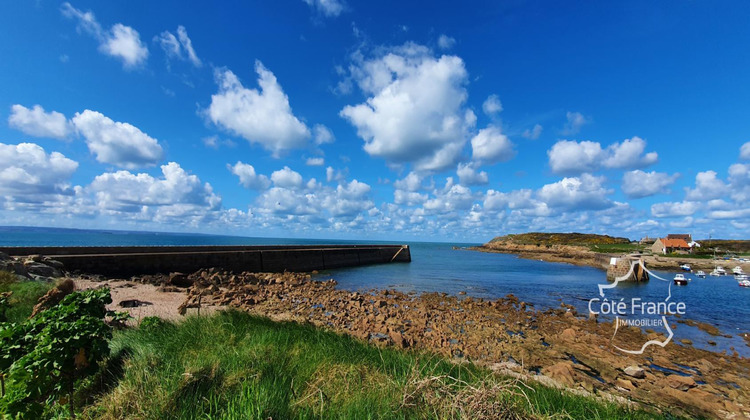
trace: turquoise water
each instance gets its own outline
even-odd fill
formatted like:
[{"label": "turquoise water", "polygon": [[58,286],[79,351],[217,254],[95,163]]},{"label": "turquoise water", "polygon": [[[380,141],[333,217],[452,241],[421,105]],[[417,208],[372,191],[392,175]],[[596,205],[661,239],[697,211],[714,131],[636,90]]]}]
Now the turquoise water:
[{"label": "turquoise water", "polygon": [[[493,299],[512,294],[540,309],[559,307],[561,303],[574,305],[582,313],[588,313],[588,301],[599,296],[598,284],[606,284],[605,271],[594,268],[521,259],[513,255],[484,253],[452,249],[453,246],[465,247],[478,244],[409,242],[413,262],[339,269],[320,273],[318,279],[334,278],[341,289],[365,291],[372,289],[395,289],[405,292],[441,292]],[[686,303],[686,318],[715,325],[732,338],[709,336],[696,328],[673,322],[675,339],[690,338],[695,346],[717,351],[736,349],[743,356],[750,357],[750,349],[737,334],[750,332],[747,322],[750,318],[750,289],[740,288],[731,276],[698,279],[687,273],[692,280],[688,287],[679,287],[654,279],[647,283],[622,285],[605,294],[610,300],[629,299],[636,297],[657,301],[666,299],[671,290],[671,300]],[[367,240],[356,241],[265,238],[163,233],[12,228],[0,228],[0,246],[33,246],[198,245],[237,245],[365,243],[381,243]],[[662,277],[671,279],[675,273],[656,272]],[[718,343],[714,346],[708,345],[708,339]]]}]

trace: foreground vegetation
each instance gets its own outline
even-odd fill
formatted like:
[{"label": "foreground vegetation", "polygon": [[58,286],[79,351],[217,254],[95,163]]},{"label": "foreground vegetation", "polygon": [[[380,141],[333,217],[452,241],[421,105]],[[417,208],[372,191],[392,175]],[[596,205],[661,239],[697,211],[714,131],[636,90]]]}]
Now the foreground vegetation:
[{"label": "foreground vegetation", "polygon": [[[9,322],[20,322],[29,317],[35,304],[48,290],[55,285],[51,282],[27,281],[19,281],[15,275],[4,271],[0,271],[0,293],[9,293],[7,309],[5,311],[5,316]],[[5,321],[0,312],[0,322]]]},{"label": "foreground vegetation", "polygon": [[104,395],[84,412],[88,417],[123,418],[404,418],[529,418],[563,415],[572,418],[655,418],[653,414],[595,401],[537,385],[529,386],[503,378],[471,364],[458,364],[433,356],[371,346],[351,338],[310,326],[287,322],[278,322],[236,311],[225,311],[210,317],[192,317],[179,324],[149,321],[145,327],[118,333],[112,342],[113,360],[122,360],[123,372],[117,387]]},{"label": "foreground vegetation", "polygon": [[[71,417],[71,407],[78,418],[146,418],[153,419],[194,418],[251,419],[322,418],[495,418],[514,419],[537,418],[618,418],[633,419],[662,418],[660,414],[631,409],[531,383],[504,378],[470,363],[457,363],[430,354],[376,347],[352,338],[307,325],[290,322],[279,322],[237,311],[224,311],[208,317],[189,317],[177,324],[154,318],[145,318],[140,327],[110,332],[103,331],[95,319],[105,319],[101,304],[109,300],[108,290],[77,292],[34,318],[14,325],[54,325],[51,329],[27,329],[32,342],[42,342],[45,334],[54,336],[53,344],[59,347],[54,353],[33,352],[42,381],[47,385],[54,379],[44,407],[36,412],[19,405],[9,406],[10,398],[19,398],[18,389],[28,389],[28,384],[17,382],[9,384],[15,391],[0,398],[0,411],[26,418]],[[79,375],[80,354],[92,355],[102,353],[102,337],[109,339],[107,356],[100,363],[89,357],[92,376]],[[86,316],[97,330],[75,330]],[[54,335],[67,329],[81,332],[66,338]],[[75,379],[75,386],[61,386],[68,379]],[[90,339],[96,349],[79,349],[87,346]],[[16,302],[28,308],[30,302]],[[4,373],[14,367],[4,366]],[[76,312],[79,319],[70,318]],[[70,361],[76,361],[71,371]]]}]

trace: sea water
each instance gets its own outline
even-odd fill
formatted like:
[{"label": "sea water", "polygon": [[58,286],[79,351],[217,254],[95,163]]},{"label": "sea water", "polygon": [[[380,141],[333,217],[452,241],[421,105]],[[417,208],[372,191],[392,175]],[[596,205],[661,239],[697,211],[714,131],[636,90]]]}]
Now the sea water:
[{"label": "sea water", "polygon": [[[456,295],[495,299],[511,294],[541,310],[560,307],[562,303],[575,306],[580,314],[588,314],[589,300],[600,297],[598,284],[607,284],[604,270],[561,263],[553,263],[519,258],[515,255],[469,251],[461,248],[480,244],[409,242],[412,259],[412,263],[397,263],[330,270],[319,273],[316,278],[322,280],[334,278],[341,289],[365,292],[376,289],[395,289],[406,293],[443,292]],[[732,276],[699,278],[687,272],[691,284],[681,287],[672,284],[673,273],[657,271],[657,275],[668,281],[653,278],[648,282],[637,284],[621,284],[616,288],[607,290],[606,297],[611,300],[639,298],[643,300],[683,302],[686,308],[683,318],[714,325],[731,337],[711,336],[695,328],[677,322],[678,318],[670,317],[668,323],[674,327],[674,341],[686,338],[693,341],[694,346],[714,351],[735,351],[750,358],[750,349],[739,334],[750,332],[750,289],[739,287]],[[0,228],[0,246],[135,246],[158,245],[287,245],[383,243],[364,239],[357,241],[283,238],[266,238],[170,233],[80,230],[40,228]]]}]

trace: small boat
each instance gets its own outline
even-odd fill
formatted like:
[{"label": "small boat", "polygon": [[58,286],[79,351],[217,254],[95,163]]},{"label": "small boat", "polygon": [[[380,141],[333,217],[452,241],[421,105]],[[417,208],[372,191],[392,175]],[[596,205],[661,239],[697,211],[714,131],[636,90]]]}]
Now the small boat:
[{"label": "small boat", "polygon": [[743,281],[750,280],[750,276],[747,276],[749,275],[742,273],[744,274],[739,274],[735,275],[735,280],[739,281],[737,282]]},{"label": "small boat", "polygon": [[745,274],[743,270],[740,266],[737,266],[732,269],[733,274],[737,275],[741,274]]},{"label": "small boat", "polygon": [[688,283],[688,279],[685,278],[683,274],[676,274],[673,280],[674,280],[674,284],[679,285],[687,285]]},{"label": "small boat", "polygon": [[744,280],[738,281],[739,286],[742,287],[750,287],[750,280],[746,279]]},{"label": "small boat", "polygon": [[706,277],[706,273],[704,271],[700,270],[698,272],[697,270],[696,276],[700,278],[704,278]]},{"label": "small boat", "polygon": [[679,266],[679,267],[685,271],[691,272],[690,271],[692,270],[690,265],[688,264],[683,264]]},{"label": "small boat", "polygon": [[718,275],[723,276],[727,274],[725,269],[721,266],[717,266],[714,271],[718,273]]},{"label": "small boat", "polygon": [[712,276],[716,276],[716,277],[724,275],[722,274],[718,271],[715,269],[709,274]]}]

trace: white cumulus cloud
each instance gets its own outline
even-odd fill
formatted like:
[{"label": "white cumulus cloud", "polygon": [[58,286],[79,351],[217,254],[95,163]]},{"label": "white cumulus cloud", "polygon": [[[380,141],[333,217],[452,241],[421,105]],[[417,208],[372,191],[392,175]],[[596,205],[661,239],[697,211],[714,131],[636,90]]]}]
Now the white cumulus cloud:
[{"label": "white cumulus cloud", "polygon": [[666,173],[662,173],[654,171],[650,172],[646,172],[639,170],[635,170],[624,173],[622,184],[622,190],[629,198],[639,198],[646,197],[661,193],[669,193],[669,187],[678,179],[679,174],[670,175]]},{"label": "white cumulus cloud", "polygon": [[577,174],[585,172],[592,172],[600,168],[621,169],[634,169],[646,167],[654,163],[659,159],[656,152],[645,153],[646,142],[635,135],[632,139],[626,139],[619,143],[615,143],[603,149],[600,143],[591,141],[581,141],[561,140],[555,143],[552,148],[548,150],[549,164],[553,172],[561,174]]},{"label": "white cumulus cloud", "polygon": [[700,204],[695,202],[687,201],[681,202],[668,202],[658,203],[651,206],[651,212],[654,217],[670,217],[691,216],[701,208]]},{"label": "white cumulus cloud", "polygon": [[221,198],[214,193],[210,184],[201,182],[197,176],[190,174],[173,161],[161,167],[162,177],[157,178],[145,173],[134,174],[128,171],[120,171],[102,174],[96,177],[85,189],[93,195],[96,206],[103,213],[128,218],[159,221],[170,221],[184,223],[188,220],[202,220],[221,208]]},{"label": "white cumulus cloud", "polygon": [[478,134],[471,139],[472,153],[472,158],[477,161],[492,163],[509,160],[515,156],[515,152],[513,148],[513,144],[504,133],[503,134],[500,128],[495,126],[489,126],[481,130]]},{"label": "white cumulus cloud", "polygon": [[237,176],[240,180],[240,184],[247,188],[254,189],[265,189],[270,186],[270,182],[267,176],[256,174],[254,167],[251,165],[238,161],[234,166],[227,164],[227,167],[231,173]]},{"label": "white cumulus cloud", "polygon": [[579,142],[566,140],[561,140],[554,144],[552,148],[547,152],[549,159],[549,165],[553,172],[568,174],[575,173],[590,172],[597,168],[601,163],[603,152],[601,146],[598,142],[586,141]]},{"label": "white cumulus cloud", "polygon": [[309,166],[324,166],[325,163],[325,159],[321,157],[312,157],[306,159],[306,165]]},{"label": "white cumulus cloud", "polygon": [[658,156],[656,152],[651,152],[644,154],[646,143],[644,140],[636,136],[632,138],[623,140],[621,143],[615,143],[607,148],[608,156],[602,163],[604,167],[621,169],[626,168],[641,168],[656,163]]},{"label": "white cumulus cloud", "polygon": [[116,122],[96,111],[85,110],[81,113],[77,113],[71,120],[77,132],[81,134],[85,139],[89,149],[99,162],[106,163],[125,168],[131,169],[143,166],[151,166],[157,164],[163,157],[163,150],[157,141],[131,124],[120,122]]},{"label": "white cumulus cloud", "polygon": [[740,151],[740,159],[745,160],[750,160],[750,142],[746,142],[741,146]]},{"label": "white cumulus cloud", "polygon": [[534,128],[524,130],[522,134],[523,137],[531,140],[535,140],[539,138],[542,134],[543,128],[540,124],[536,124],[532,127]]},{"label": "white cumulus cloud", "polygon": [[313,128],[314,137],[314,141],[316,145],[326,144],[334,142],[334,136],[332,132],[325,126],[321,124],[316,124]]},{"label": "white cumulus cloud", "polygon": [[260,61],[256,61],[255,68],[257,73],[260,90],[245,88],[235,74],[228,70],[217,70],[215,77],[220,90],[212,96],[211,103],[205,114],[213,123],[253,143],[257,143],[277,156],[287,150],[305,147],[311,135],[309,128],[293,114],[287,97],[272,72],[266,69]]},{"label": "white cumulus cloud", "polygon": [[491,116],[502,112],[503,108],[502,104],[497,94],[492,94],[485,100],[482,106],[483,111],[486,115]]},{"label": "white cumulus cloud", "polygon": [[695,188],[686,188],[686,200],[695,201],[706,201],[721,198],[727,196],[729,193],[729,189],[727,185],[717,177],[717,173],[714,171],[706,171],[697,173],[695,180]]},{"label": "white cumulus cloud", "polygon": [[369,96],[364,103],[345,106],[339,114],[356,127],[358,135],[365,141],[364,150],[372,156],[379,157],[393,164],[412,163],[417,170],[438,171],[454,165],[468,136],[476,121],[476,115],[464,106],[468,95],[465,87],[468,77],[463,61],[460,57],[445,55],[435,58],[429,49],[409,42],[400,47],[392,48],[371,59],[366,59],[356,53],[350,71],[352,76],[362,91]]},{"label": "white cumulus cloud", "polygon": [[276,187],[285,188],[292,188],[294,189],[301,188],[303,184],[303,179],[301,175],[297,172],[291,169],[286,165],[283,169],[273,172],[271,176],[271,180]]},{"label": "white cumulus cloud", "polygon": [[460,184],[468,186],[473,185],[483,185],[488,183],[488,176],[487,172],[483,171],[479,171],[472,164],[468,164],[458,163],[457,173]]},{"label": "white cumulus cloud", "polygon": [[5,199],[24,203],[49,201],[53,195],[72,195],[73,191],[68,182],[70,178],[78,167],[78,163],[57,152],[47,153],[41,146],[31,143],[22,143],[15,145],[0,143],[0,195],[5,195]]},{"label": "white cumulus cloud", "polygon": [[71,127],[64,115],[55,111],[47,112],[39,105],[34,105],[32,109],[27,108],[18,104],[11,106],[11,113],[7,121],[11,127],[19,130],[26,134],[37,137],[44,137],[60,139],[64,139],[71,133]]},{"label": "white cumulus cloud", "polygon": [[104,30],[91,11],[84,12],[75,8],[70,3],[66,2],[61,5],[61,12],[65,17],[76,20],[78,24],[78,30],[85,32],[96,39],[99,43],[99,50],[103,53],[121,60],[125,69],[131,69],[140,66],[147,60],[149,52],[147,47],[141,42],[139,34],[136,30],[131,27],[118,23],[114,25],[108,30]]},{"label": "white cumulus cloud", "polygon": [[607,195],[612,192],[604,187],[604,177],[596,177],[589,174],[583,174],[579,177],[567,177],[555,183],[544,185],[537,193],[537,197],[550,207],[558,207],[569,210],[584,209],[600,209],[608,207],[612,204],[607,198]]}]

